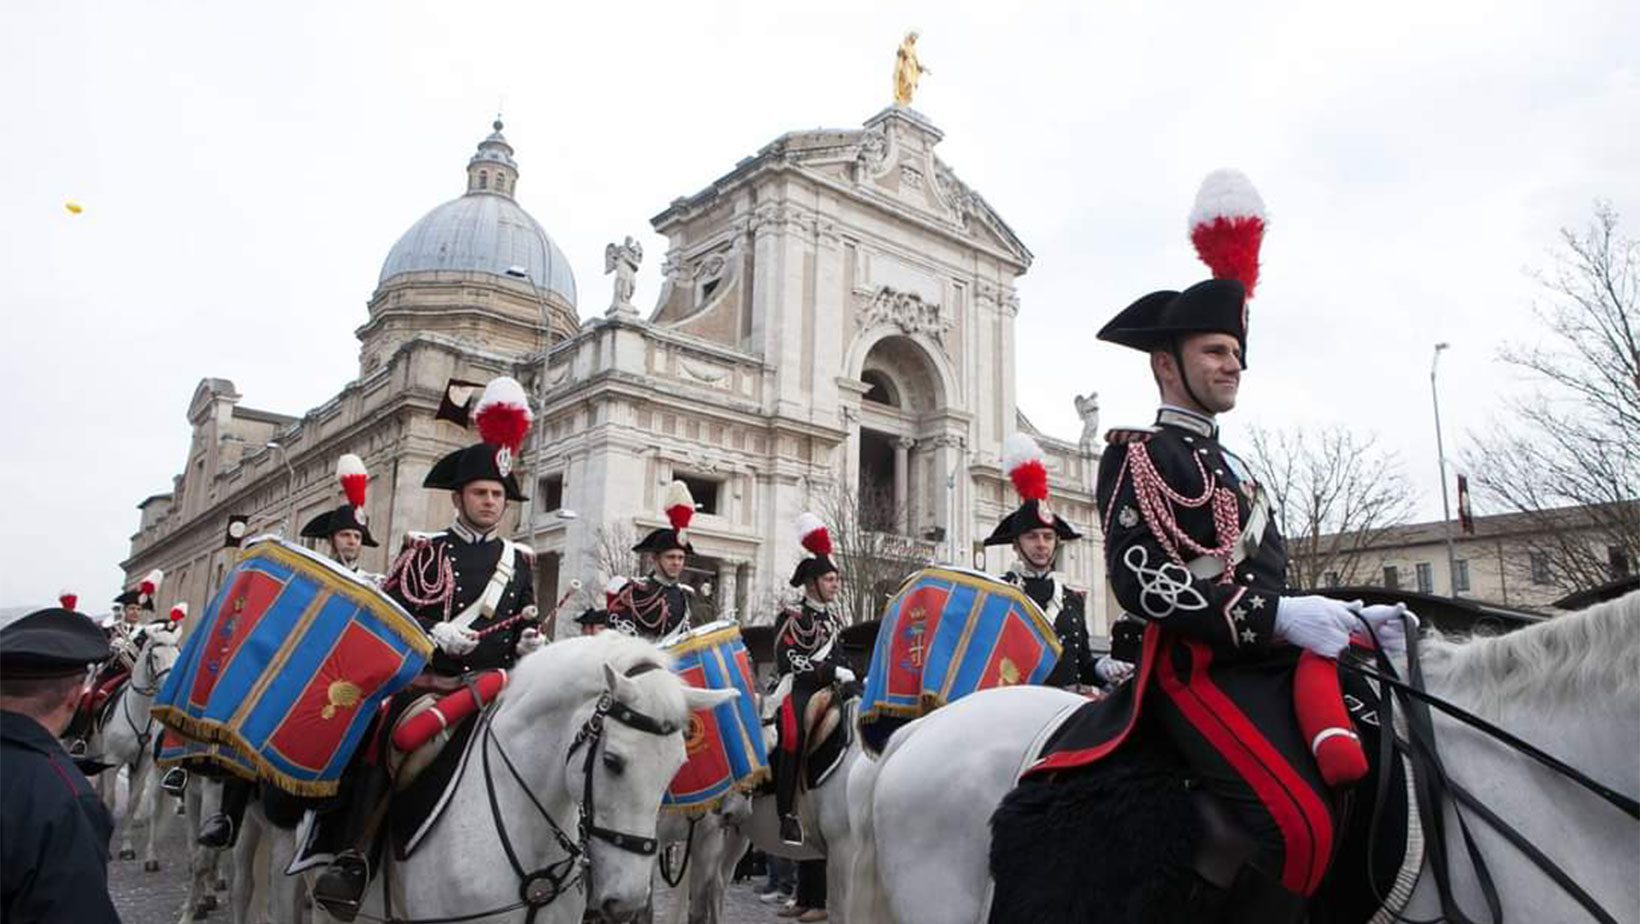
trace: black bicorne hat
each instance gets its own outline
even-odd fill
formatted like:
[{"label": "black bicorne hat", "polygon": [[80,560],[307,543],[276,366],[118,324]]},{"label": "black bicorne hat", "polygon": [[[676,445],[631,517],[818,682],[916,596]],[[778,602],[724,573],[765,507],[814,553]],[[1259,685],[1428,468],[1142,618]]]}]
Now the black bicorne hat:
[{"label": "black bicorne hat", "polygon": [[159,569],[153,569],[140,581],[137,587],[128,590],[116,596],[113,602],[121,606],[136,604],[143,609],[151,612],[155,610],[154,599],[163,580],[163,572]]},{"label": "black bicorne hat", "polygon": [[61,677],[82,674],[88,665],[108,660],[112,655],[107,636],[88,616],[71,610],[55,607],[36,611],[20,618],[0,629],[0,672],[18,677]]},{"label": "black bicorne hat", "polygon": [[1104,326],[1097,334],[1098,339],[1147,352],[1169,348],[1178,337],[1198,333],[1223,333],[1235,337],[1242,352],[1242,366],[1246,366],[1245,288],[1234,279],[1211,279],[1196,284],[1182,291],[1164,290],[1151,293],[1135,301]]},{"label": "black bicorne hat", "polygon": [[1259,274],[1259,257],[1265,225],[1263,200],[1244,175],[1232,170],[1217,170],[1204,179],[1189,218],[1190,236],[1198,255],[1215,277],[1181,291],[1165,290],[1150,293],[1129,305],[1098,332],[1098,339],[1147,352],[1173,347],[1181,336],[1202,333],[1222,333],[1235,337],[1241,350],[1243,369],[1247,366],[1248,301],[1253,297]]},{"label": "black bicorne hat", "polygon": [[840,570],[833,556],[834,549],[828,529],[817,515],[807,511],[799,516],[796,522],[799,543],[810,554],[798,563],[788,583],[793,587],[800,587],[827,574]]},{"label": "black bicorne hat", "polygon": [[312,518],[301,530],[301,536],[309,538],[321,538],[328,539],[336,533],[345,530],[356,530],[362,534],[362,545],[376,548],[378,544],[373,538],[367,526],[359,520],[356,508],[349,504],[344,504],[333,510],[322,513]]},{"label": "black bicorne hat", "polygon": [[529,499],[522,492],[513,473],[523,442],[533,421],[527,398],[520,384],[509,376],[501,376],[491,381],[474,406],[471,416],[483,442],[449,453],[434,464],[423,482],[424,487],[457,490],[474,481],[487,480],[501,482],[508,500],[521,502]]},{"label": "black bicorne hat", "polygon": [[1081,535],[1053,511],[1048,502],[1049,487],[1048,476],[1041,448],[1028,433],[1013,433],[1006,438],[1002,447],[1001,464],[1023,501],[1020,507],[1002,519],[991,535],[983,542],[987,546],[1012,544],[1023,533],[1042,528],[1052,528],[1061,541],[1077,540]]},{"label": "black bicorne hat", "polygon": [[694,499],[686,484],[680,480],[674,480],[668,487],[665,505],[665,512],[671,525],[667,528],[660,528],[652,531],[633,547],[635,552],[657,554],[674,550],[681,550],[689,554],[694,554],[694,550],[689,540],[688,531],[695,509]]},{"label": "black bicorne hat", "polygon": [[593,607],[585,610],[574,618],[574,622],[583,626],[608,626],[608,614],[607,610]]}]

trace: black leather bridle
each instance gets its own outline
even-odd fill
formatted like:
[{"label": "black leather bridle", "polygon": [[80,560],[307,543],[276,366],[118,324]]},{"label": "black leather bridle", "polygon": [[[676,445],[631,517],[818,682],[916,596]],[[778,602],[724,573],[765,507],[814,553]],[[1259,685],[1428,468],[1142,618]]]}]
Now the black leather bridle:
[{"label": "black leather bridle", "polygon": [[[574,886],[590,893],[591,868],[588,847],[590,838],[601,840],[619,849],[647,857],[656,854],[658,838],[636,835],[598,826],[593,795],[594,757],[604,737],[606,718],[640,731],[664,737],[681,732],[681,726],[654,718],[629,707],[606,691],[601,695],[588,719],[582,724],[565,756],[567,766],[578,750],[584,748],[582,801],[578,811],[577,836],[573,841],[543,805],[521,775],[491,726],[488,714],[478,718],[483,724],[479,739],[482,770],[491,813],[507,860],[519,878],[519,899],[502,907],[454,916],[430,918],[403,918],[389,914],[380,918],[362,914],[358,917],[387,924],[457,924],[527,908],[525,924],[532,924],[540,911]],[[511,842],[497,796],[490,755],[492,750],[545,822],[564,855],[561,859],[534,870],[526,870]],[[389,865],[383,865],[384,907],[391,908],[391,890],[388,880]],[[627,672],[631,677],[659,667],[645,663]]]}]

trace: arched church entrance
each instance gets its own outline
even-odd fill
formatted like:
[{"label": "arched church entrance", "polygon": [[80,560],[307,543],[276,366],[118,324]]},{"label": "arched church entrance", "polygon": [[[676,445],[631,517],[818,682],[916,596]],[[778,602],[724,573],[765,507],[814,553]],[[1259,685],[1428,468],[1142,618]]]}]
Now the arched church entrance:
[{"label": "arched church entrance", "polygon": [[938,371],[925,347],[908,336],[892,335],[875,342],[865,356],[859,376],[865,388],[861,401],[855,488],[862,527],[919,539],[938,541],[934,534],[942,511],[939,501],[944,495],[944,473],[933,471],[934,432],[947,401]]}]

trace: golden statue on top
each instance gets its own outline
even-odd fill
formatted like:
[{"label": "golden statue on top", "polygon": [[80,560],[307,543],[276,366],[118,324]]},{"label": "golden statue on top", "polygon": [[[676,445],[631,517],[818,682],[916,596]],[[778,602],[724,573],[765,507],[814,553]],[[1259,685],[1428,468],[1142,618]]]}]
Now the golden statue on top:
[{"label": "golden statue on top", "polygon": [[909,107],[921,76],[932,73],[931,69],[924,67],[917,58],[916,43],[920,33],[914,30],[907,33],[897,51],[894,75],[894,97],[895,105],[901,107]]}]

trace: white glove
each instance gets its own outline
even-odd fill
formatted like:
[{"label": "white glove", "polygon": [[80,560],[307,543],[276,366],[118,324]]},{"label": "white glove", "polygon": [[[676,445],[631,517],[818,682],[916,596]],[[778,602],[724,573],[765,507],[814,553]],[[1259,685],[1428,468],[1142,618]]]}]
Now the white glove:
[{"label": "white glove", "polygon": [[1348,645],[1350,633],[1356,623],[1351,607],[1343,602],[1320,596],[1278,597],[1274,628],[1277,637],[1328,658],[1334,658]]},{"label": "white glove", "polygon": [[[1409,630],[1415,632],[1420,624],[1415,614],[1407,610],[1403,602],[1392,605],[1373,605],[1356,607],[1356,612],[1371,628],[1383,650],[1390,654],[1404,654],[1406,650],[1406,634]],[[1365,636],[1365,631],[1358,626],[1356,633]]]},{"label": "white glove", "polygon": [[533,627],[522,630],[514,650],[520,658],[541,648],[544,644],[545,640],[541,632]]},{"label": "white glove", "polygon": [[436,645],[447,654],[458,657],[468,654],[478,647],[479,641],[476,632],[449,622],[439,622],[432,627],[429,633]]},{"label": "white glove", "polygon": [[1103,656],[1094,664],[1094,672],[1101,681],[1107,684],[1116,684],[1131,677],[1135,669],[1134,664],[1107,656]]},{"label": "white glove", "polygon": [[835,674],[835,680],[839,683],[848,683],[856,680],[856,676],[848,667],[838,666],[834,668]]}]

